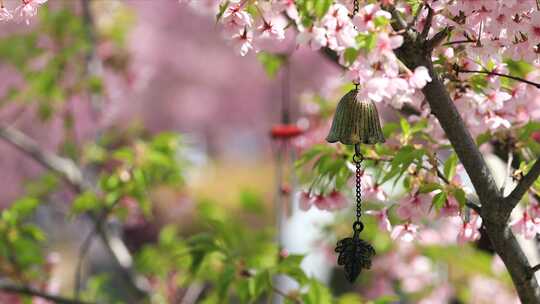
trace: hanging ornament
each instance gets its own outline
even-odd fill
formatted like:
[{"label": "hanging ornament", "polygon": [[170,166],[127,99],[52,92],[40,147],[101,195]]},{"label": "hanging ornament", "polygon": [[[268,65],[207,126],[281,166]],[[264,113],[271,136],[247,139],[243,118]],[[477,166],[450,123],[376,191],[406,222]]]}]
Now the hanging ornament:
[{"label": "hanging ornament", "polygon": [[381,127],[377,109],[373,101],[358,97],[358,84],[355,84],[356,88],[347,93],[339,102],[335,113],[330,132],[326,139],[331,143],[339,142],[346,145],[354,145],[355,153],[353,157],[353,161],[356,167],[356,219],[352,226],[353,230],[353,236],[338,241],[335,251],[338,253],[338,265],[343,266],[348,280],[354,282],[363,269],[369,269],[371,266],[371,260],[376,253],[373,247],[367,242],[359,238],[360,234],[364,228],[361,218],[362,213],[361,206],[361,183],[362,169],[361,164],[364,158],[360,150],[360,144],[371,144],[382,143],[385,141]]}]

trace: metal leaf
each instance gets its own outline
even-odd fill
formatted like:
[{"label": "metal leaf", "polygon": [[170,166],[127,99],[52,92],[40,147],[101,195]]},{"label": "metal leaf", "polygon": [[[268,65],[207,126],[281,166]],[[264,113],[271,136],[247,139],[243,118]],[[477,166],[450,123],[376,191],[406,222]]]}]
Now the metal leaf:
[{"label": "metal leaf", "polygon": [[363,269],[370,269],[371,265],[371,260],[376,253],[373,247],[368,243],[358,237],[358,233],[355,233],[353,237],[343,239],[338,242],[335,250],[338,254],[338,265],[343,266],[348,280],[352,283],[354,282]]}]

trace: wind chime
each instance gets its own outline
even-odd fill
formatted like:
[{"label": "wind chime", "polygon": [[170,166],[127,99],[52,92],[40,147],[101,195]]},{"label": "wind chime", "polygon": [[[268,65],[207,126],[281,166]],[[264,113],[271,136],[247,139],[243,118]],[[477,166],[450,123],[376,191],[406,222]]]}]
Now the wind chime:
[{"label": "wind chime", "polygon": [[[373,247],[367,242],[360,238],[360,233],[364,230],[364,225],[361,220],[362,213],[361,184],[362,169],[361,165],[365,157],[361,153],[360,144],[366,144],[371,145],[385,142],[381,127],[377,109],[373,101],[358,96],[358,83],[355,83],[355,88],[342,97],[338,104],[329,134],[326,139],[330,143],[339,142],[346,145],[354,145],[354,154],[352,160],[356,167],[356,218],[352,226],[353,230],[352,237],[345,238],[337,242],[335,250],[338,254],[338,265],[344,266],[345,273],[347,278],[351,283],[354,282],[363,269],[369,269],[371,266],[371,260],[376,253]],[[351,17],[355,15],[358,11],[358,0],[354,0],[354,12]]]},{"label": "wind chime", "polygon": [[382,132],[377,109],[373,101],[358,97],[358,84],[355,88],[342,97],[337,107],[329,134],[326,139],[330,143],[339,142],[346,145],[354,145],[354,154],[352,160],[356,167],[356,219],[352,226],[353,230],[353,236],[338,241],[335,250],[338,254],[338,265],[344,266],[347,279],[351,282],[354,282],[363,269],[369,269],[371,266],[371,259],[376,254],[374,248],[367,242],[359,238],[364,226],[361,220],[362,212],[361,185],[362,168],[361,165],[364,159],[360,149],[360,144],[367,144],[372,145],[378,143],[383,143],[385,140]]}]

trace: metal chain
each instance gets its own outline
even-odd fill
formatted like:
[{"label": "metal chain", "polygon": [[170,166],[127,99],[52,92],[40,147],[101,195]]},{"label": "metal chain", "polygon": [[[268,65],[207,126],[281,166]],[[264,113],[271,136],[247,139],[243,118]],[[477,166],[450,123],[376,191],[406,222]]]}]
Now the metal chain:
[{"label": "metal chain", "polygon": [[359,11],[359,2],[358,0],[354,0],[353,3],[353,12],[352,16],[355,16]]},{"label": "metal chain", "polygon": [[356,167],[356,220],[353,225],[354,230],[363,230],[363,225],[361,222],[362,211],[361,188],[361,183],[362,171],[361,164],[364,160],[364,156],[358,151],[356,151],[353,157],[353,161]]}]

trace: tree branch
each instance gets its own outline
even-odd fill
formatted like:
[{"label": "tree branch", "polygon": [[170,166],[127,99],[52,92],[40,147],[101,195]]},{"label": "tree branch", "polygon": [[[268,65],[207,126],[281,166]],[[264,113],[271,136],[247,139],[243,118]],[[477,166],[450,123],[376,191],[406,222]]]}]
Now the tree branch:
[{"label": "tree branch", "polygon": [[62,296],[52,295],[47,293],[27,286],[23,286],[5,282],[0,282],[0,290],[3,292],[28,296],[37,297],[60,304],[90,304],[90,302],[81,301],[79,300],[61,297]]},{"label": "tree branch", "polygon": [[485,71],[481,70],[477,71],[473,70],[468,70],[456,68],[456,72],[461,73],[473,73],[484,74],[502,77],[510,79],[528,84],[540,89],[540,83],[533,82],[526,79],[515,76],[500,73],[493,71]]},{"label": "tree branch", "polygon": [[512,192],[505,198],[505,202],[504,206],[505,210],[509,210],[511,212],[528,190],[534,183],[540,175],[540,156],[535,162],[530,170],[519,182]]},{"label": "tree branch", "polygon": [[429,33],[430,28],[431,29],[434,13],[433,9],[428,5],[426,4],[428,10],[428,14],[424,23],[424,26],[422,31],[419,37],[422,41],[425,41],[426,40]]},{"label": "tree branch", "polygon": [[[25,154],[30,157],[43,166],[62,176],[78,193],[85,191],[95,191],[92,185],[84,180],[82,171],[73,161],[42,149],[37,142],[18,130],[12,127],[4,127],[0,125],[0,137]],[[128,282],[139,295],[147,297],[149,289],[145,279],[135,274],[132,269],[132,258],[122,241],[118,238],[111,238],[96,215],[89,214],[98,229],[96,230],[113,259],[120,268],[122,273]]]},{"label": "tree branch", "polygon": [[83,184],[83,176],[82,172],[75,164],[72,160],[58,156],[42,149],[36,142],[21,132],[14,128],[7,126],[4,127],[0,125],[0,137],[13,146],[36,161],[43,166],[57,173],[73,187],[78,191],[85,187]]}]

